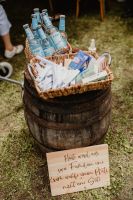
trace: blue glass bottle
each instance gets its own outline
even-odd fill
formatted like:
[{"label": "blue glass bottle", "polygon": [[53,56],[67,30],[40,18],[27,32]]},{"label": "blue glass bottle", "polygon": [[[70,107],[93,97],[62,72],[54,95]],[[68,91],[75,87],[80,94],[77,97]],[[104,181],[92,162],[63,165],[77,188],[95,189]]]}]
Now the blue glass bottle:
[{"label": "blue glass bottle", "polygon": [[41,23],[41,18],[39,10],[39,8],[35,8],[33,9],[34,13],[35,15],[36,13],[38,23]]},{"label": "blue glass bottle", "polygon": [[48,16],[44,13],[42,13],[42,17],[48,32],[49,32],[51,40],[52,40],[57,51],[62,50],[66,50],[64,51],[68,50],[68,46],[67,43],[63,38],[61,34],[53,25],[51,21]]},{"label": "blue glass bottle", "polygon": [[40,27],[39,25],[37,30],[39,35],[41,39],[41,45],[43,49],[45,56],[50,56],[54,54],[55,53],[55,49],[51,46],[49,41],[41,26]]},{"label": "blue glass bottle", "polygon": [[38,27],[38,23],[37,16],[36,14],[32,14],[31,16],[32,20],[32,29],[36,29]]},{"label": "blue glass bottle", "polygon": [[41,40],[37,31],[38,23],[36,14],[32,14],[31,16],[32,20],[32,26],[31,24],[33,34],[36,40],[38,40],[39,44],[41,41]]},{"label": "blue glass bottle", "polygon": [[42,10],[42,13],[39,15],[41,15],[42,23],[44,27],[47,34],[47,36],[51,46],[55,49],[56,49],[55,45],[51,37],[48,37],[49,32],[47,28],[43,22],[43,18],[44,12],[49,18],[50,20],[51,21],[52,21],[52,17],[49,17],[48,14],[48,13],[47,9]]},{"label": "blue glass bottle", "polygon": [[45,56],[44,52],[41,46],[37,40],[35,38],[31,30],[32,29],[30,29],[28,24],[24,24],[26,25],[23,25],[23,27],[25,31],[29,44],[30,49],[33,55]]},{"label": "blue glass bottle", "polygon": [[65,15],[60,15],[59,27],[59,31],[60,31],[62,36],[67,43],[67,35],[65,31]]},{"label": "blue glass bottle", "polygon": [[59,31],[60,31],[63,32],[61,31],[65,32],[65,15],[60,15],[59,27]]}]

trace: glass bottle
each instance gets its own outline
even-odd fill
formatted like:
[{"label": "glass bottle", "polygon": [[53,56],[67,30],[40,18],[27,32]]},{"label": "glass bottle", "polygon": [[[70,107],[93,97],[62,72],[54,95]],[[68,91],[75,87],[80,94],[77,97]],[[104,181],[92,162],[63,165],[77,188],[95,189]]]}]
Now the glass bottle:
[{"label": "glass bottle", "polygon": [[38,41],[36,40],[31,30],[32,29],[30,29],[28,24],[24,24],[26,25],[23,25],[23,27],[25,31],[29,44],[30,49],[33,55],[36,55],[45,56],[42,48]]},{"label": "glass bottle", "polygon": [[66,41],[64,39],[61,34],[53,25],[51,21],[48,16],[44,13],[42,13],[43,20],[47,29],[48,33],[49,32],[51,40],[52,40],[57,51],[61,51],[60,50],[64,52],[64,51],[68,51],[69,48]]},{"label": "glass bottle", "polygon": [[32,24],[31,25],[33,34],[36,40],[38,40],[39,44],[41,40],[37,31],[38,23],[36,14],[32,14],[31,16],[32,20]]},{"label": "glass bottle", "polygon": [[49,41],[41,26],[40,27],[39,25],[37,30],[39,35],[41,39],[41,45],[43,49],[45,56],[50,56],[54,54],[55,53],[55,49],[51,46]]},{"label": "glass bottle", "polygon": [[[41,14],[41,16],[43,27],[44,27],[47,34],[48,39],[51,45],[54,49],[56,49],[55,45],[51,37],[48,37],[49,33],[48,29],[47,28],[43,22],[43,16],[45,12],[44,10]],[[52,23],[52,17],[49,17],[47,12],[46,14],[49,18]],[[48,9],[43,9],[46,10]]]},{"label": "glass bottle", "polygon": [[33,9],[34,13],[35,15],[36,13],[38,23],[41,23],[41,18],[39,10],[39,8],[35,8]]},{"label": "glass bottle", "polygon": [[90,46],[89,47],[89,51],[94,52],[96,52],[96,48],[95,39],[91,39]]},{"label": "glass bottle", "polygon": [[48,17],[48,10],[47,9],[43,9],[42,12],[41,14],[40,12],[40,15],[42,23],[43,23],[43,18],[42,13],[45,13]]},{"label": "glass bottle", "polygon": [[60,30],[61,34],[63,37],[64,38],[66,39],[67,37],[67,35],[65,31],[65,15],[60,15],[59,28],[59,32]]}]

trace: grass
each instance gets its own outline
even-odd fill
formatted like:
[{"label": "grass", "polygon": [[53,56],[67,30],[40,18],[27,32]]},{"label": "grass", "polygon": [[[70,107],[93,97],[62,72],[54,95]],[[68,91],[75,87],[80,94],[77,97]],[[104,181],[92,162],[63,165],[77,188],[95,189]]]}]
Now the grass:
[{"label": "grass", "polygon": [[[1,110],[0,119],[1,151],[0,159],[1,161],[0,172],[0,195],[2,200],[33,200],[31,199],[39,200],[43,199],[48,200],[110,200],[132,200],[133,194],[133,111],[133,81],[132,77],[133,71],[133,30],[131,26],[133,20],[131,19],[125,21],[120,19],[117,13],[113,15],[110,13],[102,23],[99,21],[98,16],[86,16],[82,17],[77,20],[73,18],[68,18],[67,28],[68,36],[70,43],[74,46],[87,48],[91,38],[95,38],[99,54],[108,51],[111,53],[113,60],[112,65],[112,69],[115,78],[112,85],[113,100],[112,111],[112,122],[104,142],[109,144],[110,169],[111,179],[111,184],[109,187],[90,190],[55,197],[51,197],[49,185],[47,166],[45,155],[41,154],[30,135],[24,118],[22,101],[21,96],[21,90],[18,86],[9,84],[4,82],[0,82],[0,91],[1,97],[0,112]],[[12,78],[19,80],[24,78],[22,72],[24,70],[25,60],[24,55],[20,55],[10,60],[14,67],[14,72]],[[23,33],[20,38],[20,41],[24,42]]]}]

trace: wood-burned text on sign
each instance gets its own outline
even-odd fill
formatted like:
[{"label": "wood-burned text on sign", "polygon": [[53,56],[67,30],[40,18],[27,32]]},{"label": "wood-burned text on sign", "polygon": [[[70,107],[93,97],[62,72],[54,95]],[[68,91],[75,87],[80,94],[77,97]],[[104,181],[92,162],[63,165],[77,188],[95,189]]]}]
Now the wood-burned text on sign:
[{"label": "wood-burned text on sign", "polygon": [[99,145],[88,147],[68,150],[49,153],[47,153],[47,158],[49,174],[52,197],[53,196],[69,193],[86,190],[89,189],[101,187],[110,185],[109,163],[108,149],[108,145],[106,144],[102,144],[104,145]]}]

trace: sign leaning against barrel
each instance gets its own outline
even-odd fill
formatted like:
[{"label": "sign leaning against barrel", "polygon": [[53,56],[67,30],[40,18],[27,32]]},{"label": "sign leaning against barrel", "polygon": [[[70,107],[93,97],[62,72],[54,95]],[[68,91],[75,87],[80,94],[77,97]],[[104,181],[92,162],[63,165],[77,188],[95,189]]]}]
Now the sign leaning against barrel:
[{"label": "sign leaning against barrel", "polygon": [[47,153],[47,159],[49,172],[49,176],[52,196],[54,196],[69,193],[86,190],[89,189],[101,187],[110,185],[109,163],[108,150],[108,145],[106,144],[101,144],[103,145],[99,145],[88,147],[68,150],[49,153]]}]

